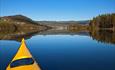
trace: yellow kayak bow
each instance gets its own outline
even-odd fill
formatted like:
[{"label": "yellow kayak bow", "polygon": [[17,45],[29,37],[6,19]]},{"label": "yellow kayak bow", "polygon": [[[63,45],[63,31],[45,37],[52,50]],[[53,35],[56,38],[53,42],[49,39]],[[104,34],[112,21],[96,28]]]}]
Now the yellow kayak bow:
[{"label": "yellow kayak bow", "polygon": [[39,66],[34,59],[26,46],[24,39],[22,39],[21,45],[13,59],[10,63],[6,69],[7,70],[41,70]]}]

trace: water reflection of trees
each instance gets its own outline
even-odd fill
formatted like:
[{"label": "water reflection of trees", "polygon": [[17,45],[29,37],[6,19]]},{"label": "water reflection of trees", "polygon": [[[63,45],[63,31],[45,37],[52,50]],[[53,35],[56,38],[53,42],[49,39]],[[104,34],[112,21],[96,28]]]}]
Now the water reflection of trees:
[{"label": "water reflection of trees", "polygon": [[115,44],[115,31],[111,30],[94,30],[90,32],[90,36],[94,39],[100,42],[109,43]]},{"label": "water reflection of trees", "polygon": [[[80,31],[73,31],[75,32],[71,31],[71,33],[69,29],[69,32],[62,32],[64,33],[61,32],[57,34],[64,34],[62,33],[69,35],[71,35],[73,33],[75,35],[82,35],[82,33],[79,32],[83,32],[83,35],[84,35],[88,36],[89,35],[94,39],[100,42],[110,43],[115,44],[115,31],[113,30],[103,30],[99,29],[101,30],[91,30],[90,32],[88,30],[84,32],[82,30]],[[21,41],[22,38],[29,39],[33,36],[35,35],[39,35],[40,33],[40,35],[44,34],[45,31],[45,33],[46,35],[53,34],[53,36],[55,32],[51,31],[51,33],[46,30],[44,31],[35,30],[30,30],[16,31],[10,31],[6,30],[8,31],[0,31],[0,40],[12,40]],[[89,32],[89,33],[88,35],[86,34],[84,33],[88,33]]]}]

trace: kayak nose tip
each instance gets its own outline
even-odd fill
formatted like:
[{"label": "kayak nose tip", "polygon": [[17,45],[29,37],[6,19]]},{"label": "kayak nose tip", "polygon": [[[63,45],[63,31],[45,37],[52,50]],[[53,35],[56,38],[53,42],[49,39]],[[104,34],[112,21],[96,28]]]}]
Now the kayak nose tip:
[{"label": "kayak nose tip", "polygon": [[25,42],[25,40],[26,39],[22,38],[22,42]]}]

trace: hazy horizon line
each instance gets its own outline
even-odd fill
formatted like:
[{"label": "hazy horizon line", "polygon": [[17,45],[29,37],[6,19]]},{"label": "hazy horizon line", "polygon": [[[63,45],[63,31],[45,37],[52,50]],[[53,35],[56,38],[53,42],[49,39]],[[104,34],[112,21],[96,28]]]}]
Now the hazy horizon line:
[{"label": "hazy horizon line", "polygon": [[85,19],[87,18],[79,19],[74,19],[76,18],[72,19],[59,19],[53,20],[55,19],[48,19],[50,18],[46,19],[48,18],[44,19],[38,19],[40,18],[36,19],[35,19],[30,16],[28,16],[24,14],[15,14],[7,15],[3,15],[1,16],[0,14],[0,17],[12,16],[21,15],[29,18],[35,21],[58,21],[56,22],[61,21],[59,22],[68,21],[83,21],[92,20],[94,17],[105,14],[114,14],[115,12],[111,12],[113,13],[107,13],[99,14],[90,18]]}]

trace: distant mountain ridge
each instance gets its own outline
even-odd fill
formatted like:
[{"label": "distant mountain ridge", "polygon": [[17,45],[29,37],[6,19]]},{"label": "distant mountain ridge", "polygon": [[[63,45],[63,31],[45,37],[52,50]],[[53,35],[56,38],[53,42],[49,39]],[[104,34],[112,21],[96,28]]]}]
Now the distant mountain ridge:
[{"label": "distant mountain ridge", "polygon": [[35,24],[39,25],[31,19],[25,16],[21,15],[14,15],[12,16],[6,16],[0,17],[1,22],[2,21],[15,22],[23,22],[33,24],[37,25]]},{"label": "distant mountain ridge", "polygon": [[53,23],[58,24],[87,24],[91,21],[90,20],[76,21],[34,21],[31,19],[25,16],[21,15],[13,15],[11,16],[6,16],[0,17],[0,20],[7,21],[9,21],[13,22],[11,21],[16,22],[24,22],[32,24],[44,24],[42,25],[47,24],[55,24]]},{"label": "distant mountain ridge", "polygon": [[82,21],[36,21],[37,23],[46,24],[89,24],[90,22],[90,20],[84,20]]},{"label": "distant mountain ridge", "polygon": [[12,16],[8,16],[0,17],[0,31],[9,32],[13,31],[16,32],[14,31],[28,32],[38,31],[45,30],[48,28],[47,26],[39,24],[40,23],[37,23],[31,19],[25,16],[21,15],[14,15]]}]

